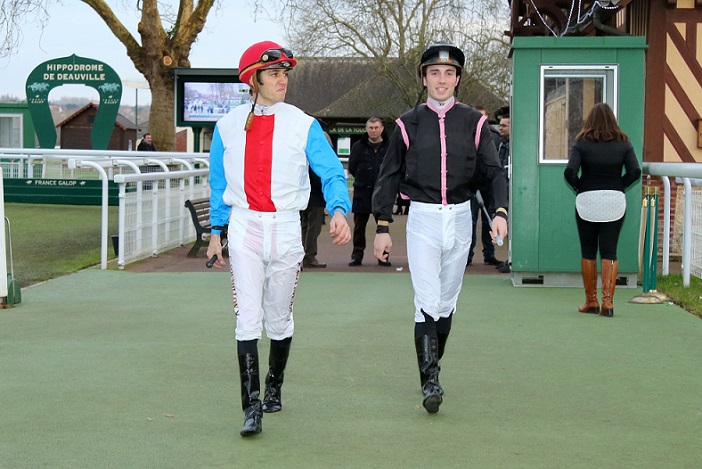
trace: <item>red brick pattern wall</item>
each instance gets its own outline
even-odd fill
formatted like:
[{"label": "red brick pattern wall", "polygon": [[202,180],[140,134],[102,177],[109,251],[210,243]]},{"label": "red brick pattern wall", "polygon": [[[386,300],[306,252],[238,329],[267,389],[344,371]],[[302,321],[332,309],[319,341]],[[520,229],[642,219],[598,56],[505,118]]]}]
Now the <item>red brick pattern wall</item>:
[{"label": "red brick pattern wall", "polygon": [[187,137],[188,132],[184,129],[176,133],[175,140],[176,140],[175,151],[180,152],[188,152],[187,145],[188,144]]}]

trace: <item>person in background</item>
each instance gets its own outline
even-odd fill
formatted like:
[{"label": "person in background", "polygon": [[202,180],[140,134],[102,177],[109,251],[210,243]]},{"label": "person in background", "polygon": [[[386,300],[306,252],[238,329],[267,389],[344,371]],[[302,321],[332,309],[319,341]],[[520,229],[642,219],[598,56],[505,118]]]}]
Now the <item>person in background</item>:
[{"label": "person in background", "polygon": [[[352,210],[354,214],[353,247],[351,261],[348,266],[361,266],[366,244],[366,229],[372,210],[372,202],[373,192],[384,156],[387,150],[389,141],[385,132],[381,119],[377,117],[371,117],[366,124],[366,133],[352,146],[348,166],[349,171],[354,177],[354,190]],[[391,266],[391,262],[387,259],[378,261],[378,265],[385,266]]]},{"label": "person in background", "polygon": [[[640,179],[641,170],[632,145],[628,137],[620,128],[611,108],[606,103],[598,103],[591,110],[580,133],[576,137],[564,173],[565,180],[576,191],[576,220],[581,248],[581,265],[586,301],[577,311],[584,313],[592,313],[607,317],[614,316],[613,300],[618,272],[617,245],[626,210],[625,190]],[[599,249],[602,266],[602,300],[601,309],[597,297],[597,265],[596,260]]]},{"label": "person in background", "polygon": [[[503,169],[499,162],[485,116],[469,106],[458,102],[455,97],[465,62],[464,53],[455,45],[442,42],[430,45],[421,56],[418,72],[423,87],[415,107],[398,118],[373,196],[373,212],[377,221],[374,254],[379,260],[386,260],[392,249],[392,242],[389,230],[395,198],[398,190],[409,197],[411,204],[406,226],[407,254],[414,292],[414,340],[423,398],[422,405],[429,414],[437,413],[443,400],[443,390],[439,382],[440,360],[444,353],[463,280],[472,234],[471,198],[475,195],[471,190],[482,181],[488,181],[495,200],[496,216],[493,222],[492,236],[507,236],[506,181]],[[428,97],[426,104],[418,105],[426,89]]]},{"label": "person in background", "polygon": [[396,215],[407,215],[409,211],[410,203],[409,199],[404,199],[400,193],[398,193],[396,198],[396,202],[395,204],[396,208],[393,214]]},{"label": "person in background", "polygon": [[[510,139],[511,133],[511,121],[509,113],[509,108],[502,108],[498,111],[506,111],[508,112],[500,114],[498,130],[502,140],[498,146],[498,154],[500,163],[505,169],[505,176],[509,188],[509,175],[511,171]],[[502,273],[511,273],[511,259],[508,259],[503,262],[495,266],[497,270]],[[509,189],[508,190],[508,201],[509,199]]]},{"label": "person in background", "polygon": [[137,151],[156,151],[156,149],[152,142],[152,137],[150,133],[146,133],[137,147]]},{"label": "person in background", "polygon": [[305,254],[303,260],[303,268],[309,268],[314,269],[327,267],[326,263],[319,262],[317,259],[318,247],[318,238],[321,233],[325,215],[325,201],[323,196],[321,179],[310,168],[309,175],[311,188],[309,201],[307,207],[300,212],[301,216],[301,235]]},{"label": "person in background", "polygon": [[[499,122],[498,131],[502,139],[498,147],[498,155],[500,163],[507,171],[510,164],[510,130],[511,120],[508,114],[501,117]],[[506,172],[506,176],[508,176],[508,172]]]},{"label": "person in background", "polygon": [[[293,304],[304,253],[302,245],[300,211],[307,206],[310,193],[309,167],[320,177],[328,211],[332,216],[329,224],[334,246],[347,244],[352,236],[346,218],[350,205],[344,168],[327,141],[319,122],[292,105],[285,103],[289,73],[297,64],[292,52],[269,40],[253,44],[244,51],[239,63],[240,80],[250,86],[251,104],[235,107],[216,123],[210,153],[210,218],[212,233],[207,253],[208,259],[216,255],[215,267],[222,268],[227,264],[222,256],[221,232],[228,224],[228,235],[234,312],[236,316],[236,335],[244,422],[240,435],[247,437],[261,432],[263,412],[272,413],[282,410],[281,389],[294,331]],[[265,382],[265,398],[260,397],[258,345],[264,325],[270,341],[269,367]]]},{"label": "person in background", "polygon": [[[318,252],[318,239],[325,221],[325,202],[322,189],[321,179],[310,168],[309,173],[311,190],[310,197],[307,207],[301,213],[301,228],[302,240],[305,253],[303,260],[303,268],[327,268],[326,263],[319,262],[316,257]],[[329,134],[325,130],[324,135],[330,146],[333,148],[332,140]]]},{"label": "person in background", "polygon": [[[503,263],[495,257],[495,250],[490,233],[491,229],[490,226],[491,220],[494,216],[494,210],[492,196],[489,185],[490,184],[484,183],[476,189],[480,191],[484,207],[488,211],[487,215],[480,205],[477,196],[471,199],[472,225],[472,232],[473,234],[468,259],[468,265],[472,264],[472,260],[474,255],[474,250],[477,243],[477,225],[479,216],[481,220],[481,239],[483,259],[483,264],[497,266]],[[501,135],[494,129],[489,126],[491,135],[496,151],[501,141]],[[474,108],[486,117],[488,115],[485,107],[477,104]],[[488,213],[490,218],[488,220]]]}]

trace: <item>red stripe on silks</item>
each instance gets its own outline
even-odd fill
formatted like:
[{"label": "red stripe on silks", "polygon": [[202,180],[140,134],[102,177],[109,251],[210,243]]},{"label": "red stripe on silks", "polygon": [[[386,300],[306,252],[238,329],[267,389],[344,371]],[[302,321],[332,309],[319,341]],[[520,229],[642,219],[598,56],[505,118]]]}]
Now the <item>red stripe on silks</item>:
[{"label": "red stripe on silks", "polygon": [[255,116],[246,137],[246,146],[244,158],[244,188],[250,210],[265,212],[274,212],[276,209],[271,197],[273,133],[275,120],[275,115],[269,116]]}]

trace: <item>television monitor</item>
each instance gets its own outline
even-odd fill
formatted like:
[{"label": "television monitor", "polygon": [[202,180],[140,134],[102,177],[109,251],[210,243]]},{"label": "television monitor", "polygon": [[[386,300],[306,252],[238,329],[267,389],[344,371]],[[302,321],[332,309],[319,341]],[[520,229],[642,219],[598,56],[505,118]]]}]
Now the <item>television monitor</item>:
[{"label": "television monitor", "polygon": [[176,126],[205,127],[213,127],[217,121],[233,108],[249,101],[249,87],[239,81],[238,70],[234,69],[199,69],[184,68],[174,69],[175,83],[175,102]]},{"label": "television monitor", "polygon": [[183,86],[183,121],[192,123],[215,122],[236,106],[243,104],[249,100],[249,86],[241,83],[195,82],[184,81]]}]

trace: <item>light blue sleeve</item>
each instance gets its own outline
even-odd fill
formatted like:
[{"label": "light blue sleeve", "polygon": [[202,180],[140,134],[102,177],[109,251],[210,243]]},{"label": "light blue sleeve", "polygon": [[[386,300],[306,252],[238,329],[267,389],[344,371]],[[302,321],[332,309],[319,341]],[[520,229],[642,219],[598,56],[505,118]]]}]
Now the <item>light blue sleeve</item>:
[{"label": "light blue sleeve", "polygon": [[347,183],[343,166],[328,142],[318,121],[313,120],[308,133],[306,152],[311,169],[319,176],[322,182],[322,190],[326,204],[327,211],[333,215],[335,211],[340,210],[345,216],[349,213],[351,206]]},{"label": "light blue sleeve", "polygon": [[[215,126],[213,137],[210,149],[210,166],[209,183],[211,191],[210,200],[210,222],[211,226],[227,226],[229,221],[230,206],[224,203],[223,199],[223,195],[227,185],[224,170],[224,146],[217,126]],[[212,234],[218,234],[219,230],[212,229]]]}]

